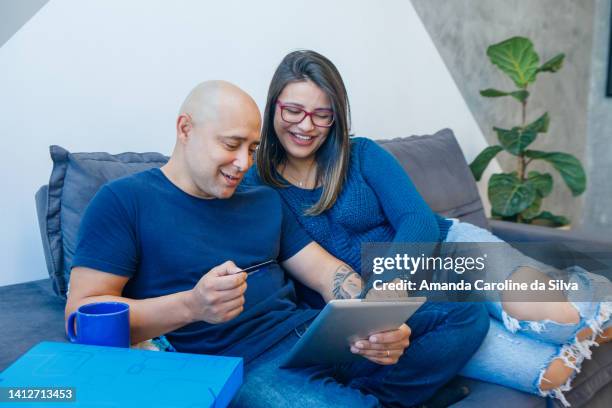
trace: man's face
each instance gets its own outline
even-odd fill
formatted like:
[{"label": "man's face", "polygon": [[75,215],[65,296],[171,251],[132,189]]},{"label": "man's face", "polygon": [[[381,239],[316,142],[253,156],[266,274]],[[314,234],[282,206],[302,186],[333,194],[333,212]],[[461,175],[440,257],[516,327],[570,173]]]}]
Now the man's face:
[{"label": "man's face", "polygon": [[197,196],[204,198],[218,198],[222,199],[231,197],[246,172],[253,163],[253,156],[260,140],[260,120],[258,111],[237,106],[226,109],[221,108],[217,118],[203,123],[192,121],[185,144],[185,154],[186,168]]}]

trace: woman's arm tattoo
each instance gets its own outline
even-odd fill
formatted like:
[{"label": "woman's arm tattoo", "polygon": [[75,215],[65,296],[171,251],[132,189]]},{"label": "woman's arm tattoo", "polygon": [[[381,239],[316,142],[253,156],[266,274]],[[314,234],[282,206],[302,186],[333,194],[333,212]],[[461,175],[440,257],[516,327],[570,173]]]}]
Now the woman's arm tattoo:
[{"label": "woman's arm tattoo", "polygon": [[333,282],[332,293],[336,299],[351,299],[358,298],[361,296],[363,289],[363,281],[360,275],[347,265],[343,264],[337,268],[334,275]]}]

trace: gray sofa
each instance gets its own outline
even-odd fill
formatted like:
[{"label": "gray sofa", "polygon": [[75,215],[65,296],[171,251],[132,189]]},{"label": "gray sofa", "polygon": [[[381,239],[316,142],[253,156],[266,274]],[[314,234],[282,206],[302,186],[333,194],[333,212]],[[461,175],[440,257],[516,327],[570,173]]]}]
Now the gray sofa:
[{"label": "gray sofa", "polygon": [[[41,187],[35,198],[49,279],[8,286],[0,287],[0,323],[4,333],[0,338],[0,370],[4,369],[32,346],[43,340],[66,341],[63,328],[63,309],[71,262],[80,218],[87,204],[100,186],[108,180],[163,164],[168,158],[158,153],[127,153],[116,155],[105,153],[70,153],[60,147],[52,146],[53,171],[48,185]],[[456,139],[450,130],[444,129],[433,135],[378,141],[381,145],[398,158],[429,205],[438,213],[491,229],[495,234],[508,241],[519,242],[551,241],[597,249],[603,253],[612,254],[612,243],[584,234],[487,220],[475,184]],[[608,407],[612,405],[612,345],[608,344],[594,350],[593,359],[585,362],[582,371],[574,380],[574,388],[566,395],[573,407]],[[559,402],[524,393],[493,384],[457,377],[449,385],[451,389],[469,388],[470,394],[452,407],[534,407],[562,406]],[[430,407],[442,406],[449,393],[441,393],[426,405]]]}]

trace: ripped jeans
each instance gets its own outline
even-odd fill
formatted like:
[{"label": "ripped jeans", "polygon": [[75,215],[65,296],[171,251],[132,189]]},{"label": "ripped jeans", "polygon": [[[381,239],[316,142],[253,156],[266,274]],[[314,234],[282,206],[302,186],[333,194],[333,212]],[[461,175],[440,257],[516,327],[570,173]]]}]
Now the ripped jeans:
[{"label": "ripped jeans", "polygon": [[[571,390],[571,381],[580,368],[582,361],[591,357],[590,347],[597,344],[593,339],[610,325],[610,316],[612,312],[612,291],[609,286],[610,282],[604,277],[590,273],[579,267],[573,267],[572,280],[579,282],[582,288],[598,288],[599,294],[596,301],[572,301],[571,290],[567,295],[568,299],[580,314],[580,322],[575,324],[563,324],[548,320],[544,321],[520,321],[507,314],[503,309],[500,301],[488,301],[487,306],[491,319],[490,329],[482,345],[459,374],[472,378],[499,384],[537,395],[554,397],[560,400],[565,406],[570,406],[562,392]],[[474,242],[479,243],[491,242],[502,243],[504,242],[486,230],[468,223],[464,223],[455,220],[444,243]],[[539,388],[544,373],[552,361],[558,357],[568,366],[576,371],[565,384],[560,387],[545,391]],[[524,255],[507,244],[508,256],[503,257],[496,266],[508,276],[519,267],[528,266],[540,269],[552,268]],[[581,341],[577,340],[576,334],[588,327],[593,331],[593,336]]]}]

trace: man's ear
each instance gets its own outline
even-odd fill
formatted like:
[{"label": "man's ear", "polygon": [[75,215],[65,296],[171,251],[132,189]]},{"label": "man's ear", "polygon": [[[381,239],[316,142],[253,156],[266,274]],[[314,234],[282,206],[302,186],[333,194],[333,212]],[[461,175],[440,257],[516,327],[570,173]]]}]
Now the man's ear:
[{"label": "man's ear", "polygon": [[185,113],[182,113],[178,116],[176,125],[177,137],[180,141],[185,141],[193,127],[191,118],[189,114]]}]

